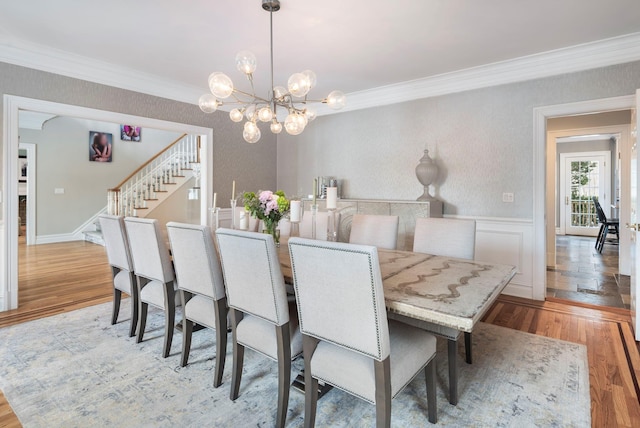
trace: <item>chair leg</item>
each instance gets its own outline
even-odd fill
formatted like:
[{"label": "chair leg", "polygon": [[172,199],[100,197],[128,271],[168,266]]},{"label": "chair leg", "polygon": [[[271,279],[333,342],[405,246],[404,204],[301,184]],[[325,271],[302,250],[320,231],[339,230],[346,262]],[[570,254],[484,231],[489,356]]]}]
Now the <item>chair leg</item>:
[{"label": "chair leg", "polygon": [[429,422],[434,424],[437,423],[437,405],[436,382],[436,372],[435,355],[427,365],[425,369],[426,386],[427,394],[428,414],[428,418]]},{"label": "chair leg", "polygon": [[214,307],[216,323],[216,358],[214,374],[214,387],[217,388],[222,382],[222,378],[224,370],[226,357],[227,339],[227,311],[226,298],[214,301]]},{"label": "chair leg", "polygon": [[602,225],[600,226],[596,241],[595,246],[594,248],[599,251],[599,247],[602,236],[602,235],[604,228],[604,224],[600,224]]},{"label": "chair leg", "polygon": [[175,322],[175,292],[172,280],[164,285],[165,297],[165,334],[162,358],[167,358],[169,355],[173,337]]},{"label": "chair leg", "polygon": [[136,343],[142,342],[143,338],[144,331],[146,326],[146,322],[148,309],[148,304],[140,301],[139,307],[138,332],[137,334]]},{"label": "chair leg", "polygon": [[315,425],[315,420],[317,407],[318,393],[318,380],[313,377],[310,363],[318,343],[318,340],[312,337],[303,334],[303,351],[305,370],[304,369],[305,385],[305,403],[304,424],[304,428],[313,428]]},{"label": "chair leg", "polygon": [[136,285],[135,275],[132,273],[130,273],[131,285],[131,291],[132,293],[130,297],[131,305],[131,324],[129,333],[129,337],[133,337],[135,334],[138,321],[139,298],[138,289]]},{"label": "chair leg", "polygon": [[276,422],[276,427],[284,428],[285,424],[288,406],[290,388],[291,384],[291,345],[289,323],[276,327],[276,331],[278,350],[278,376],[279,380],[278,389],[278,402]]},{"label": "chair leg", "polygon": [[390,370],[390,359],[388,357],[382,361],[374,360],[375,386],[376,423],[376,428],[386,428],[390,427],[391,415],[391,393]]},{"label": "chair leg", "polygon": [[230,394],[230,398],[233,402],[238,397],[241,380],[244,355],[244,346],[237,343],[236,332],[237,323],[240,322],[240,314],[234,309],[230,309],[229,313],[231,318],[232,328],[233,355],[232,376]]},{"label": "chair leg", "polygon": [[192,322],[185,317],[183,317],[182,324],[182,328],[183,340],[182,345],[181,366],[184,367],[187,365],[190,351],[191,342],[193,326],[193,322]]},{"label": "chair leg", "polygon": [[471,364],[472,364],[472,333],[468,332],[464,332],[465,348],[465,359],[466,363]]},{"label": "chair leg", "polygon": [[116,324],[120,308],[120,306],[122,294],[121,290],[114,288],[113,297],[113,307],[111,323],[112,325]]}]

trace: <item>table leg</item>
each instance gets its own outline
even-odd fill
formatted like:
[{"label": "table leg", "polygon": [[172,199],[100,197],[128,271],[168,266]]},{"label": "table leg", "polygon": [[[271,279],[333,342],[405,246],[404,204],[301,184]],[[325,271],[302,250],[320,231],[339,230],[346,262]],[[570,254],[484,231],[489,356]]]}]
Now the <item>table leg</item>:
[{"label": "table leg", "polygon": [[453,405],[457,405],[458,399],[458,393],[457,389],[458,383],[457,351],[457,340],[453,339],[448,339],[448,355],[449,377],[449,402]]},{"label": "table leg", "polygon": [[465,342],[466,363],[471,364],[472,364],[472,334],[469,332],[464,332]]}]

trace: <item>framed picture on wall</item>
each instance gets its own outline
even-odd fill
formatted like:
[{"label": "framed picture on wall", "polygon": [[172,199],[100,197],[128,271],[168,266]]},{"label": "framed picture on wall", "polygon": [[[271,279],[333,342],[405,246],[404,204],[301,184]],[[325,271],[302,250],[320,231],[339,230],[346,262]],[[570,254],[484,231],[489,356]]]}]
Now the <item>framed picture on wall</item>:
[{"label": "framed picture on wall", "polygon": [[19,182],[26,183],[28,176],[28,168],[27,157],[22,155],[23,156],[19,156],[18,171],[19,178]]},{"label": "framed picture on wall", "polygon": [[95,162],[112,162],[113,149],[112,142],[112,134],[94,131],[90,131],[89,142],[89,160]]},{"label": "framed picture on wall", "polygon": [[121,135],[121,141],[126,141],[141,142],[141,127],[133,125],[120,125]]}]

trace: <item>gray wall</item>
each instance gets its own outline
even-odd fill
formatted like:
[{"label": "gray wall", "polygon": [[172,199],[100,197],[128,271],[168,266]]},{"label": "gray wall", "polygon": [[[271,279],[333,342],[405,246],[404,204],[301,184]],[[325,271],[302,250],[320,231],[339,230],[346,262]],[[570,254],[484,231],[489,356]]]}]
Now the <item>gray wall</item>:
[{"label": "gray wall", "polygon": [[[64,117],[56,117],[46,122],[42,130],[20,129],[20,143],[36,143],[37,170],[36,175],[36,230],[38,236],[45,235],[71,233],[99,211],[106,206],[106,190],[115,186],[143,163],[179,137],[179,133],[143,128],[141,142],[130,142],[120,141],[119,124]],[[89,162],[89,131],[112,133],[112,163]],[[65,194],[54,194],[54,188],[65,188]]]},{"label": "gray wall", "polygon": [[236,179],[239,191],[247,189],[274,188],[276,184],[277,147],[275,138],[268,130],[268,126],[263,130],[260,142],[256,144],[247,144],[242,137],[242,124],[230,122],[226,112],[217,112],[211,115],[206,115],[199,110],[198,106],[107,86],[0,62],[0,93],[14,95],[79,106],[206,127],[213,129],[213,184],[219,201],[226,201],[230,200],[231,180]]},{"label": "gray wall", "polygon": [[[321,117],[312,122],[300,136],[292,137],[282,133],[278,138],[278,186],[289,193],[310,194],[313,176],[332,175],[345,180],[343,195],[351,198],[416,199],[421,193],[421,188],[413,171],[426,147],[441,167],[435,196],[445,201],[445,214],[523,218],[532,218],[533,192],[533,107],[633,94],[640,85],[640,61],[581,72],[424,99],[387,106]],[[515,203],[502,203],[502,192],[514,192]]]}]

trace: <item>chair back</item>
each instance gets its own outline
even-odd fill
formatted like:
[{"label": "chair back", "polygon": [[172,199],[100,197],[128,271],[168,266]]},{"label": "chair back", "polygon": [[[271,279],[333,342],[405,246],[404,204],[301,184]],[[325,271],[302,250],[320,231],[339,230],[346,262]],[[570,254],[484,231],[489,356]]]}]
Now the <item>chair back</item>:
[{"label": "chair back", "polygon": [[284,280],[280,267],[277,251],[272,235],[220,228],[216,232],[226,291],[228,306],[249,314],[257,316],[272,323],[277,326],[281,326],[289,321],[288,305]]},{"label": "chair back", "polygon": [[473,260],[475,256],[476,220],[458,219],[434,218],[417,218],[416,223],[413,250],[415,252],[441,256]]},{"label": "chair back", "polygon": [[102,232],[108,258],[109,264],[122,270],[133,271],[133,266],[130,253],[129,245],[124,223],[124,217],[120,216],[104,215],[100,215],[98,218]]},{"label": "chair back", "polygon": [[371,215],[356,214],[353,217],[349,242],[354,244],[371,245],[379,248],[390,249],[396,249],[398,236],[399,216]]},{"label": "chair back", "polygon": [[206,226],[169,222],[167,227],[173,258],[173,262],[178,285],[178,288],[197,294],[206,296],[215,300],[219,300],[225,297],[223,277],[218,255],[216,250],[210,228]]},{"label": "chair back", "polygon": [[592,199],[595,205],[597,215],[599,223],[606,223],[607,219],[603,209],[602,208],[596,196],[595,195]]},{"label": "chair back", "polygon": [[357,352],[380,361],[389,355],[390,344],[382,281],[376,247],[333,242],[322,242],[300,238],[291,238],[288,242],[299,316],[299,324],[302,333]]},{"label": "chair back", "polygon": [[166,283],[174,280],[175,276],[168,249],[164,239],[157,220],[132,217],[126,217],[124,220],[129,242],[134,269],[137,276]]}]

